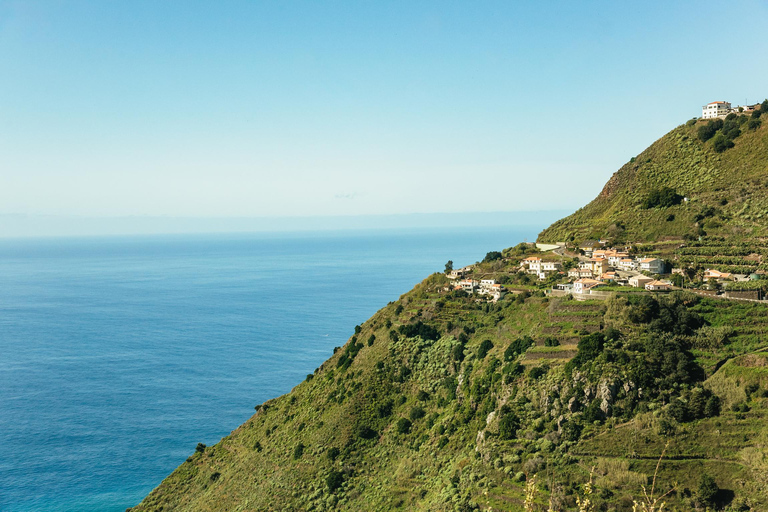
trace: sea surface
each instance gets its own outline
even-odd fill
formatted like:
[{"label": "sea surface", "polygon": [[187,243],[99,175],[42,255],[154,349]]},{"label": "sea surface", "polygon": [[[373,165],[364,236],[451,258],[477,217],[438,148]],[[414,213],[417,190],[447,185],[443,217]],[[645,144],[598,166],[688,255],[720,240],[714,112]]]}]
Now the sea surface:
[{"label": "sea surface", "polygon": [[0,510],[7,512],[34,511],[122,511],[138,502],[193,452],[198,441],[212,445],[253,415],[255,405],[289,391],[331,355],[333,348],[344,344],[356,326],[452,259],[457,267],[482,259],[486,252],[534,239],[537,228],[495,227],[407,231],[356,231],[307,233],[27,239],[0,240],[0,492]]}]

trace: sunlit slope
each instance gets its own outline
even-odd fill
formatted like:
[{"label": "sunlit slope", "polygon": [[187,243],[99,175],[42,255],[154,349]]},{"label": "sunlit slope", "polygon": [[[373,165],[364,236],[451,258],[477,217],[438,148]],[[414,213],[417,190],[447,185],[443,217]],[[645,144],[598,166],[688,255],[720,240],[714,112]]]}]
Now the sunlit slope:
[{"label": "sunlit slope", "polygon": [[[763,115],[760,127],[750,129],[748,120],[740,125],[740,135],[733,140],[733,147],[721,152],[716,152],[714,138],[704,142],[699,138],[698,131],[705,121],[692,122],[679,126],[658,140],[616,172],[593,201],[573,214],[554,223],[539,235],[539,242],[592,239],[607,237],[632,241],[652,241],[667,237],[697,237],[702,234],[717,235],[762,236],[768,233],[768,117]],[[652,191],[669,187],[689,200],[674,206],[643,209],[643,203]],[[751,120],[747,115],[739,117]]]}]

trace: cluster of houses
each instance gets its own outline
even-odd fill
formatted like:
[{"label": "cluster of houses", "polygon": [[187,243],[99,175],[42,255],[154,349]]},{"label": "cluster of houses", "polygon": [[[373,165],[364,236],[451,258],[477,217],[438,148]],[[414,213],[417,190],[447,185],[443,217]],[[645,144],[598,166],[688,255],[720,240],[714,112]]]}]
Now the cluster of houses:
[{"label": "cluster of houses", "polygon": [[722,101],[716,101],[707,104],[702,107],[702,119],[709,119],[724,117],[731,113],[748,113],[760,108],[760,104],[746,105],[733,108],[730,102]]},{"label": "cluster of houses", "polygon": [[[588,293],[594,288],[611,283],[646,289],[650,291],[661,291],[670,289],[672,285],[669,281],[661,281],[643,274],[663,274],[665,270],[665,262],[659,258],[645,257],[631,257],[629,253],[624,250],[610,249],[603,249],[601,242],[588,241],[579,246],[587,257],[567,272],[567,277],[574,279],[571,283],[559,284],[558,288],[565,291],[579,294]],[[521,261],[521,270],[533,275],[537,275],[540,280],[544,280],[553,272],[561,273],[561,263],[556,261],[544,261],[535,255]]]},{"label": "cluster of houses", "polygon": [[460,269],[450,271],[447,275],[448,278],[453,280],[460,279],[452,289],[455,290],[462,290],[470,294],[487,295],[494,302],[499,300],[504,294],[504,287],[493,279],[483,279],[479,281],[472,279],[462,279],[466,276],[473,270],[472,266],[468,266]]}]

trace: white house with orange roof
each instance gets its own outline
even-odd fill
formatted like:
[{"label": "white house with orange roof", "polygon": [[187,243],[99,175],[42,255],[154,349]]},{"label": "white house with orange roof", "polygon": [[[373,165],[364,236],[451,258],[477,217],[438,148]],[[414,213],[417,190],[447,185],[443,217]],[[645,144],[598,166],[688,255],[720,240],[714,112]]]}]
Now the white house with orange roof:
[{"label": "white house with orange roof", "polygon": [[731,111],[731,103],[724,101],[716,101],[708,104],[702,107],[702,119],[709,119],[727,116],[726,115]]},{"label": "white house with orange roof", "polygon": [[713,269],[706,269],[703,275],[704,279],[732,280],[733,276],[731,273],[723,272]]},{"label": "white house with orange roof", "polygon": [[583,278],[576,280],[573,284],[573,292],[581,294],[587,293],[594,288],[603,284],[599,281],[589,278]]},{"label": "white house with orange roof", "polygon": [[667,291],[671,289],[671,284],[668,282],[656,280],[651,281],[645,284],[645,289],[649,291]]}]

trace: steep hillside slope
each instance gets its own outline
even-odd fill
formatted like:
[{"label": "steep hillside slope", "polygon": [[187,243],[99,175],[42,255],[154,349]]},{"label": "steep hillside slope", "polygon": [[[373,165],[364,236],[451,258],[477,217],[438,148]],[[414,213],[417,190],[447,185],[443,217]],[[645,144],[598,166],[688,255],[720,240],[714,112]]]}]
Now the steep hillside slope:
[{"label": "steep hillside slope", "polygon": [[[370,510],[573,510],[586,495],[598,510],[630,511],[651,484],[670,512],[729,507],[733,510],[768,510],[768,305],[709,298],[682,291],[662,294],[613,288],[599,300],[580,301],[544,295],[543,289],[560,280],[555,274],[542,284],[520,270],[520,262],[532,254],[573,266],[573,258],[539,252],[523,244],[487,256],[467,277],[497,280],[512,291],[497,302],[458,290],[445,275],[435,274],[355,328],[348,342],[289,393],[258,406],[256,414],[213,447],[200,446],[133,511]],[[768,246],[756,237],[768,236],[768,127],[741,123],[743,132],[721,153],[697,137],[701,123],[690,123],[673,130],[617,172],[593,202],[542,232],[540,241],[578,240],[606,236],[645,243],[642,250],[666,252],[665,239],[679,261],[695,267],[715,261],[744,272],[764,267]],[[680,238],[697,239],[682,245]]]},{"label": "steep hillside slope", "polygon": [[[511,294],[493,305],[456,291],[445,292],[446,277],[435,274],[359,327],[346,345],[290,393],[263,404],[255,416],[212,447],[201,447],[140,504],[134,511],[331,510],[522,510],[527,485],[537,474],[536,503],[551,503],[554,510],[572,510],[593,468],[594,500],[604,510],[631,510],[633,498],[639,498],[668,442],[656,486],[665,492],[679,484],[665,499],[671,510],[690,510],[693,504],[738,503],[764,510],[768,505],[766,433],[761,426],[768,418],[768,354],[763,355],[766,307],[758,304],[731,304],[689,295],[619,295],[608,301],[583,302],[543,297],[540,292]],[[501,279],[518,271],[515,259],[480,265],[474,275]],[[701,474],[711,475],[721,491],[709,497],[699,496]]]},{"label": "steep hillside slope", "polygon": [[[761,116],[762,124],[756,128],[750,128],[751,117],[744,115],[739,128],[741,134],[733,140],[734,147],[718,153],[715,148],[716,136],[703,143],[698,132],[708,121],[689,122],[674,129],[631,160],[615,173],[594,200],[573,214],[556,222],[538,235],[541,242],[610,238],[622,241],[651,241],[666,237],[697,237],[702,234],[714,235],[763,236],[768,234],[766,218],[768,210],[768,116]],[[668,187],[689,200],[670,207],[643,208],[643,204],[652,191]]]}]

